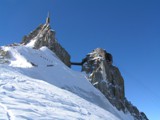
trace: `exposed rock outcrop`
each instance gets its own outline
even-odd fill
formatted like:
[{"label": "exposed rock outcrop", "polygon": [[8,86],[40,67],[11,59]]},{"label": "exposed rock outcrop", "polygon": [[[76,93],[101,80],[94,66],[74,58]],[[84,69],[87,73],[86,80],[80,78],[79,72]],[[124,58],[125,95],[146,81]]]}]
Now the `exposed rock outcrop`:
[{"label": "exposed rock outcrop", "polygon": [[140,112],[139,111],[136,107],[131,104],[125,97],[124,85],[124,81],[118,68],[112,65],[113,59],[111,54],[100,48],[94,49],[91,53],[86,56],[85,61],[82,67],[82,71],[85,71],[87,74],[90,81],[96,88],[100,90],[111,103],[113,105],[119,110],[121,110],[124,112],[130,112],[133,117],[134,115],[135,120],[148,120],[145,114]]},{"label": "exposed rock outcrop", "polygon": [[58,43],[55,37],[55,31],[51,29],[50,23],[50,19],[51,18],[47,17],[46,22],[45,24],[42,24],[38,26],[35,30],[28,35],[24,36],[22,41],[21,44],[27,45],[27,44],[29,45],[33,44],[33,47],[36,49],[38,49],[43,46],[46,46],[54,52],[60,59],[63,63],[70,67],[70,56],[68,52]]},{"label": "exposed rock outcrop", "polygon": [[4,50],[0,48],[0,64],[2,64],[9,63],[8,58],[9,58],[9,54],[8,51],[4,51]]}]

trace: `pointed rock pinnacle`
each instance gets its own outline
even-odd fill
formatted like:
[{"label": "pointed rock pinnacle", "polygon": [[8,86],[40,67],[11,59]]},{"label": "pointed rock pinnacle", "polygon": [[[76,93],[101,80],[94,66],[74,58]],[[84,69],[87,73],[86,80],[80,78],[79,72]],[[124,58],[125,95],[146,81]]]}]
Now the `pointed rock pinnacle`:
[{"label": "pointed rock pinnacle", "polygon": [[48,11],[48,15],[46,19],[46,24],[50,24],[50,13]]}]

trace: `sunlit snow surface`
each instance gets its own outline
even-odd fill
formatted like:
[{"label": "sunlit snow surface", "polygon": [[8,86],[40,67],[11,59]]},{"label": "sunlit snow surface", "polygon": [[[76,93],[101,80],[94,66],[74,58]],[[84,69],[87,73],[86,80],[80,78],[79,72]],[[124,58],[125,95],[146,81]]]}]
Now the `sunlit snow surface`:
[{"label": "sunlit snow surface", "polygon": [[0,120],[134,120],[129,114],[124,114],[123,112],[119,111],[109,103],[107,99],[95,88],[91,85],[89,81],[86,79],[85,74],[78,72],[72,70],[66,66],[57,58],[55,54],[45,47],[38,50],[29,47],[23,46],[17,46],[13,47],[2,47],[2,49],[9,52],[10,58],[8,58],[9,63],[5,65],[0,63]]}]

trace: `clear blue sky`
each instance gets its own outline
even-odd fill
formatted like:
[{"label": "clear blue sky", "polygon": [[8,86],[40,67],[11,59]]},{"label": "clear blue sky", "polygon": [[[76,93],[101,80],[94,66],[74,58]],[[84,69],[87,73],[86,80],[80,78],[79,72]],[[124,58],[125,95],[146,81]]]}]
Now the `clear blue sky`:
[{"label": "clear blue sky", "polygon": [[51,24],[53,29],[56,30],[56,37],[61,45],[72,55],[72,61],[80,61],[89,52],[98,47],[104,48],[114,56],[114,65],[118,66],[125,80],[125,91],[127,99],[133,103],[140,110],[146,113],[146,114],[150,120],[159,120],[160,118],[160,70],[160,0],[0,0],[0,45],[4,45],[16,42],[20,42],[23,36],[36,28],[40,23],[44,23],[48,12],[50,10],[51,18]]}]

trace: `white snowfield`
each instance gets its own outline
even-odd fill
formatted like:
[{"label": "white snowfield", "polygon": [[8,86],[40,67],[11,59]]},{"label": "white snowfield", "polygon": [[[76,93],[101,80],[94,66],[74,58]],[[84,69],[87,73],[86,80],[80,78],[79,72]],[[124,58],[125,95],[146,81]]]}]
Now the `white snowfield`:
[{"label": "white snowfield", "polygon": [[25,46],[9,46],[7,47],[1,47],[4,51],[8,51],[9,56],[10,57],[6,59],[10,62],[4,64],[0,64],[0,120],[133,120],[133,117],[129,113],[125,114],[121,111],[119,111],[109,103],[109,101],[104,97],[102,93],[92,86],[92,85],[87,79],[84,73],[74,71],[69,68],[62,63],[52,51],[45,47],[38,50]]}]

